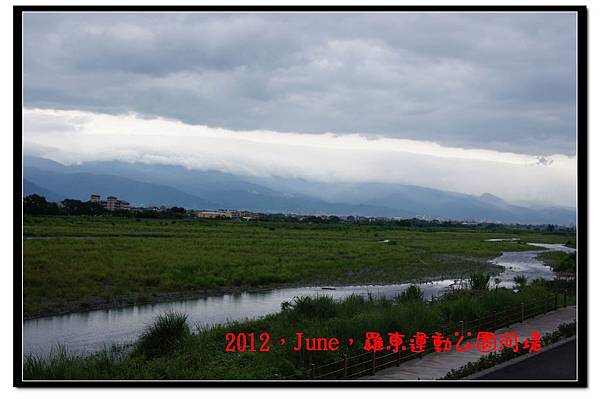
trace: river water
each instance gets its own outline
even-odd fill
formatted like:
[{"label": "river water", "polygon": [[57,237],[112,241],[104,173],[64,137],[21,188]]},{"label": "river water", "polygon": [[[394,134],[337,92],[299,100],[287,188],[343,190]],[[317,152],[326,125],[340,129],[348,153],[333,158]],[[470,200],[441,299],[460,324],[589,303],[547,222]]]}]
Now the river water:
[{"label": "river water", "polygon": [[[281,302],[293,300],[296,296],[310,296],[327,295],[339,300],[353,294],[381,297],[392,297],[405,290],[410,284],[371,285],[332,287],[326,290],[321,287],[307,287],[276,289],[265,292],[232,294],[165,303],[141,305],[107,310],[100,310],[27,320],[23,322],[23,354],[47,355],[60,344],[70,352],[88,353],[116,344],[126,344],[134,341],[148,324],[159,314],[172,310],[186,313],[191,326],[205,327],[226,322],[255,318],[280,311]],[[514,276],[523,274],[530,280],[537,278],[554,279],[555,275],[550,268],[536,258],[539,253],[549,250],[571,252],[576,250],[560,244],[531,244],[545,248],[537,251],[505,252],[491,262],[506,269],[496,277],[501,279],[499,286],[512,288]],[[459,280],[437,280],[418,284],[423,291],[426,299],[439,295],[445,291],[461,284]]]}]

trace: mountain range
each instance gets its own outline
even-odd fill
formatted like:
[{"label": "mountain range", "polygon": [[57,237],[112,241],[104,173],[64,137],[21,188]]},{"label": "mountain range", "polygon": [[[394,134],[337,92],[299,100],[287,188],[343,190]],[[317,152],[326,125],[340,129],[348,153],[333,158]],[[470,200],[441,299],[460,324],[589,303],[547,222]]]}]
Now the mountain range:
[{"label": "mountain range", "polygon": [[218,171],[191,170],[180,166],[108,161],[66,165],[39,157],[27,156],[24,161],[24,195],[35,193],[45,196],[48,200],[57,201],[67,198],[87,200],[91,193],[107,196],[114,195],[130,202],[133,206],[164,205],[169,207],[180,206],[190,209],[243,209],[261,212],[281,213],[349,215],[400,217],[426,216],[434,218],[460,220],[485,220],[507,223],[519,223],[575,225],[575,209],[529,203],[525,205],[510,203],[494,195],[488,193],[478,196],[410,185],[378,183],[327,183],[280,177],[246,177]]}]

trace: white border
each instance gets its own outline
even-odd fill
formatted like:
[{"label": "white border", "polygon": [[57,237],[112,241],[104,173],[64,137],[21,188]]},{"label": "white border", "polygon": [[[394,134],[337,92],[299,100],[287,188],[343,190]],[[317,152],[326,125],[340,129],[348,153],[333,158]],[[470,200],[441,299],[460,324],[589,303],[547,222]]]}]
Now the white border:
[{"label": "white border", "polygon": [[[589,14],[589,59],[588,63],[590,95],[589,111],[589,174],[600,170],[600,160],[593,157],[594,152],[600,151],[600,143],[596,141],[593,133],[597,118],[592,111],[594,105],[597,101],[598,86],[591,71],[600,67],[599,56],[600,50],[596,50],[600,35],[594,24],[596,17],[593,11],[599,8],[590,0],[573,1],[569,0],[528,0],[527,5],[587,5]],[[6,133],[12,131],[12,91],[7,89],[12,87],[12,64],[6,63],[2,66],[4,74],[0,74],[4,84],[3,106],[4,140],[0,148],[0,163],[4,179],[0,189],[4,198],[9,198],[12,204],[12,159],[12,134]],[[600,186],[589,180],[589,226],[590,242],[597,242],[596,238],[600,239],[600,232],[594,222],[598,219],[591,204],[600,202]],[[12,46],[12,16],[11,3],[2,3],[4,13],[0,13],[1,18],[2,40],[4,54],[10,54]],[[0,243],[6,266],[12,264],[12,212],[8,212],[9,217],[4,220]],[[447,0],[420,0],[418,5],[523,5],[518,1],[510,1],[500,4],[503,0],[464,0],[459,3],[453,3]],[[486,390],[485,392],[469,390],[459,390],[462,397],[479,397],[483,394],[492,398],[523,393],[519,388],[509,392],[505,390]],[[12,278],[7,277],[3,279],[0,288],[4,296],[2,303],[5,315],[12,315]],[[8,354],[4,358],[1,374],[4,378],[4,393],[13,394],[17,393],[15,389],[9,388],[12,384],[12,356]],[[280,396],[282,392],[277,389],[256,389],[248,391],[219,389],[219,396],[227,391],[246,396],[255,394],[261,398]],[[21,396],[34,395],[38,392],[42,391],[51,398],[54,396],[62,398],[69,395],[79,395],[80,390],[47,390],[40,389],[17,392]],[[266,5],[276,5],[282,3],[271,0],[244,1],[223,0],[220,4],[239,5],[259,4]],[[209,388],[202,391],[177,390],[177,393],[184,396],[209,395],[214,391]],[[132,5],[160,5],[166,2],[155,0],[130,0],[125,3]],[[588,307],[600,306],[600,293],[589,291]],[[549,398],[564,397],[566,390],[544,390],[543,395]],[[362,5],[357,0],[331,0],[326,3],[333,5]],[[13,2],[20,5],[34,5],[53,3],[45,0],[23,0]],[[66,5],[95,4],[89,0],[64,0],[57,4]],[[589,247],[589,265],[597,264],[600,259],[593,247]],[[597,331],[600,326],[596,318],[589,317],[589,332]],[[164,397],[165,390],[154,391],[145,389],[145,395],[149,397]],[[305,396],[308,392],[286,390],[285,394],[288,398]],[[366,390],[350,391],[346,390],[344,396],[364,397]],[[6,342],[12,342],[12,329],[5,329],[0,331]],[[590,345],[590,359],[600,358],[600,349]],[[439,390],[433,391],[421,388],[418,395],[426,395],[430,393],[436,397],[443,393]],[[94,391],[88,390],[85,394],[94,397],[104,396],[106,391]],[[113,389],[110,394],[125,396],[131,392],[122,389]],[[588,281],[595,281],[597,273],[593,267],[588,270]],[[590,360],[589,369],[590,385],[594,387],[593,375],[594,365]],[[377,4],[386,5],[401,5],[399,1],[380,0]],[[568,395],[585,395],[594,390],[585,390],[571,391]],[[202,5],[195,1],[179,0],[178,5]],[[109,5],[120,5],[120,1],[108,0],[102,4]],[[319,1],[312,0],[303,2],[307,4],[320,5]],[[323,393],[323,390],[311,389],[311,395]],[[527,389],[527,396],[534,392]],[[291,5],[299,2],[287,2]],[[378,390],[379,394],[387,392]]]}]

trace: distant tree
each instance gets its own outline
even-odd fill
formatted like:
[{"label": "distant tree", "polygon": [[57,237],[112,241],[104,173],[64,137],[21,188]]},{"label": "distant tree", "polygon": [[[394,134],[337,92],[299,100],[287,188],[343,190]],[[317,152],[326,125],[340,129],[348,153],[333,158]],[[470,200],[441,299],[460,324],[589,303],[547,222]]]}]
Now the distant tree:
[{"label": "distant tree", "polygon": [[136,216],[140,218],[153,219],[159,218],[159,212],[156,211],[151,209],[144,209],[142,210],[134,212]]},{"label": "distant tree", "polygon": [[63,212],[69,215],[100,215],[106,212],[104,208],[99,204],[91,202],[84,202],[79,200],[71,199],[66,199],[62,201],[63,207]]},{"label": "distant tree", "polygon": [[27,196],[23,199],[23,212],[26,214],[50,214],[50,215],[59,213],[58,207],[56,203],[48,202],[45,197],[35,194]]},{"label": "distant tree", "polygon": [[116,209],[118,210],[114,210],[112,213],[113,216],[124,217],[129,217],[133,215],[129,209]]}]

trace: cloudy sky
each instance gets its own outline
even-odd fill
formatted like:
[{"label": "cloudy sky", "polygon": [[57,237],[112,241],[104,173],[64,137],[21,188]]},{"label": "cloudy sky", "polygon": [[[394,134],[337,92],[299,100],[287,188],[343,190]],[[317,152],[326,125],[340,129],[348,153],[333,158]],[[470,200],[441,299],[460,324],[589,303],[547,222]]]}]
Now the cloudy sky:
[{"label": "cloudy sky", "polygon": [[406,13],[382,14],[53,14],[27,14],[24,19],[24,53],[25,151],[67,163],[105,159],[166,163],[246,174],[293,176],[319,180],[380,181],[417,184],[477,194],[488,191],[508,199],[536,200],[574,206],[575,193],[576,85],[576,15],[567,13],[521,14]]}]

